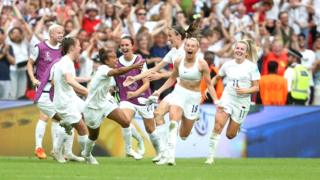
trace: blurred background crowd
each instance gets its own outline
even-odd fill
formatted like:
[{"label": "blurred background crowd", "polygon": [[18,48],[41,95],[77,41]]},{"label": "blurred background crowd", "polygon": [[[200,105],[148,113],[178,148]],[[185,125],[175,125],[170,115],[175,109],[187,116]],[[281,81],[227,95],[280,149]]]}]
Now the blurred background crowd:
[{"label": "blurred background crowd", "polygon": [[[191,21],[195,18],[201,18],[201,30],[200,55],[207,61],[214,76],[221,65],[232,58],[233,54],[232,49],[235,41],[245,38],[253,39],[257,43],[259,59],[257,63],[262,77],[260,92],[253,97],[253,103],[269,105],[284,105],[290,103],[287,94],[298,89],[294,87],[310,87],[303,97],[307,94],[307,99],[302,102],[306,105],[320,105],[320,0],[13,0],[2,0],[0,7],[0,99],[13,99],[32,98],[34,90],[28,78],[26,70],[27,61],[31,52],[36,44],[48,38],[48,28],[53,22],[63,25],[65,29],[65,36],[77,37],[81,43],[82,51],[80,58],[76,64],[77,74],[82,77],[89,77],[95,72],[95,58],[99,49],[104,48],[114,50],[119,56],[119,39],[124,34],[130,34],[135,40],[135,50],[146,59],[149,69],[161,60],[171,48],[168,42],[167,31],[168,27],[181,26],[186,29]],[[297,63],[303,65],[308,71],[308,78],[297,76],[294,83],[290,82],[294,73],[285,73],[288,68],[294,68]],[[160,87],[166,80],[160,77],[150,84],[153,91]],[[223,89],[223,82],[217,82],[216,87],[219,96]],[[164,67],[163,72],[171,71],[172,66]]]}]

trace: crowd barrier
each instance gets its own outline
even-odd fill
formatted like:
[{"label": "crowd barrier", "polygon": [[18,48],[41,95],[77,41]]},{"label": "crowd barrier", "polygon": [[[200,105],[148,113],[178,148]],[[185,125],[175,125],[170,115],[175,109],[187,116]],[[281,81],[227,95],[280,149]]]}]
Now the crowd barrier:
[{"label": "crowd barrier", "polygon": [[[223,132],[221,140],[218,147],[217,156],[222,157],[236,158],[243,157],[320,157],[320,144],[316,142],[320,137],[319,128],[320,130],[320,106],[286,106],[280,107],[270,106],[266,107],[258,106],[253,106],[251,111],[243,124],[237,137],[232,140],[228,140],[225,135],[226,127]],[[35,105],[29,101],[0,101],[0,156],[32,156],[34,152],[34,131],[39,115],[39,111]],[[204,157],[208,155],[209,138],[214,125],[215,106],[211,105],[202,105],[200,109],[200,119],[195,124],[189,137],[185,141],[178,138],[176,152],[176,157]],[[106,119],[102,124],[99,138],[94,149],[94,155],[107,156],[124,157],[124,142],[122,136],[121,127],[113,121]],[[145,130],[140,116],[135,116],[134,124],[142,135],[146,146],[146,157],[151,157],[156,154],[149,140],[148,135]],[[51,130],[49,121],[47,127],[43,145],[49,155],[51,149]],[[76,154],[80,153],[75,135],[75,141],[73,149]],[[134,140],[134,147],[138,143]],[[168,116],[166,116],[166,122],[168,122]]]}]

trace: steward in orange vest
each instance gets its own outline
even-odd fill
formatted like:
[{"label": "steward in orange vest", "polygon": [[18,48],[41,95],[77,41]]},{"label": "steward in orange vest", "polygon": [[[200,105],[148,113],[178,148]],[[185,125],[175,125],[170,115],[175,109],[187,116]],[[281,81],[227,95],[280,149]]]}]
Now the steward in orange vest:
[{"label": "steward in orange vest", "polygon": [[262,75],[262,76],[259,83],[260,87],[260,97],[263,105],[285,105],[287,100],[288,90],[287,81],[282,75],[278,75],[277,73],[278,67],[278,63],[274,61],[270,61],[268,64],[268,70],[269,74],[265,75]]}]

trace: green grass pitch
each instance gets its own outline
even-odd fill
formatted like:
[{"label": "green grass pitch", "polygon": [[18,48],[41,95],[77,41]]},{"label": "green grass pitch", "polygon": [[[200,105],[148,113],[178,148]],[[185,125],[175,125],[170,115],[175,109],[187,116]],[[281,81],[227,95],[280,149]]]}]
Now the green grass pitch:
[{"label": "green grass pitch", "polygon": [[202,180],[223,180],[227,179],[238,180],[246,180],[250,179],[259,180],[273,180],[277,179],[282,180],[290,180],[294,179],[305,180],[320,180],[320,159],[299,159],[293,158],[285,159],[259,158],[237,159],[217,159],[215,166],[209,166],[204,164],[204,158],[176,159],[177,166],[157,166],[152,163],[150,158],[145,159],[138,161],[128,158],[124,158],[98,157],[99,165],[90,165],[83,163],[69,162],[65,164],[59,164],[51,158],[44,160],[39,160],[34,157],[0,157],[0,180],[9,180],[13,179],[20,180],[88,180],[103,179],[132,180],[151,180],[155,179],[166,180],[185,180],[189,179]]}]

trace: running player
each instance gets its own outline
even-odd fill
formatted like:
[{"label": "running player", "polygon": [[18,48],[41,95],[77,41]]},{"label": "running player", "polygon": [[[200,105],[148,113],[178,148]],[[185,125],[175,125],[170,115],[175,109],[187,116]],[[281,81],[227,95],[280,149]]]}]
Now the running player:
[{"label": "running player", "polygon": [[[168,64],[174,64],[174,59],[184,56],[183,42],[185,38],[185,31],[181,26],[176,26],[168,29],[168,40],[172,47],[170,51],[166,55],[161,62],[154,67],[138,75],[134,76],[129,76],[124,83],[124,86],[128,86],[136,81],[146,77],[149,77],[154,80],[161,78],[168,77],[172,74],[170,73],[163,73],[159,74],[158,72]],[[166,139],[168,131],[167,130],[164,119],[164,115],[169,112],[169,103],[172,98],[169,94],[161,101],[154,112],[154,118],[156,122],[157,129],[157,133],[160,138],[159,150],[156,157],[151,161],[156,162],[160,160],[162,152],[164,151],[166,143]]]},{"label": "running player", "polygon": [[[150,96],[149,81],[145,78],[141,80],[137,81],[126,87],[122,84],[128,76],[134,76],[140,74],[143,70],[136,69],[128,72],[122,75],[114,77],[119,88],[120,102],[120,107],[129,118],[131,120],[137,112],[142,116],[146,130],[149,135],[151,141],[157,151],[159,144],[159,138],[155,132],[155,123],[153,113],[153,109],[152,105],[148,106],[139,103],[138,98],[142,97],[146,98]],[[130,66],[130,65],[142,62],[145,62],[140,55],[133,54],[133,47],[134,43],[133,39],[129,36],[125,36],[121,38],[120,45],[121,50],[123,54],[119,59],[118,68]],[[123,128],[126,147],[125,148],[127,156],[132,157],[136,159],[142,159],[142,153],[136,153],[132,148],[132,144],[131,140],[132,132],[131,126],[128,128]],[[144,71],[146,69],[146,65],[144,65]]]},{"label": "running player", "polygon": [[88,163],[93,164],[98,164],[98,161],[93,157],[91,153],[94,146],[95,142],[99,135],[100,126],[105,117],[113,120],[117,122],[124,128],[128,128],[130,124],[130,120],[118,106],[114,99],[110,94],[109,91],[113,86],[112,82],[113,80],[113,76],[121,75],[130,71],[134,69],[141,69],[144,63],[137,63],[127,67],[123,67],[115,69],[117,61],[116,55],[113,51],[102,49],[99,50],[98,60],[101,64],[98,69],[90,83],[88,97],[85,102],[85,107],[83,112],[85,121],[87,125],[89,132],[89,137],[85,147],[85,150],[82,154],[86,159]]},{"label": "running player", "polygon": [[[172,98],[169,103],[169,110],[170,122],[169,129],[168,146],[166,152],[162,156],[159,162],[155,163],[158,165],[162,165],[166,164],[171,165],[175,165],[175,157],[176,137],[179,130],[179,136],[184,140],[188,137],[192,129],[194,123],[199,117],[199,110],[201,101],[200,82],[204,77],[210,95],[214,101],[217,101],[217,97],[214,88],[210,81],[209,67],[206,61],[197,57],[197,53],[199,49],[199,43],[197,29],[196,30],[197,22],[193,22],[187,30],[187,38],[184,45],[185,55],[175,60],[174,65],[175,63],[174,69],[170,77],[161,88],[153,93],[153,95],[159,96],[162,92],[173,85],[179,77],[179,80],[170,96]],[[180,129],[178,128],[180,120],[181,122]]]},{"label": "running player", "polygon": [[[66,140],[64,144],[65,156],[68,160],[83,161],[84,159],[80,157],[75,156],[72,151],[73,136],[65,134],[63,128],[59,126],[57,120],[60,120],[60,118],[56,113],[54,106],[49,97],[49,93],[51,86],[49,79],[50,71],[51,66],[61,58],[60,44],[63,38],[64,31],[62,26],[56,24],[49,26],[49,40],[43,41],[36,45],[28,61],[28,73],[33,85],[37,87],[36,90],[35,102],[40,110],[40,118],[36,126],[35,131],[35,139],[36,145],[35,154],[39,159],[43,159],[48,158],[42,146],[43,137],[45,132],[47,122],[49,118],[52,118],[52,123],[51,128],[53,149],[57,149],[58,134],[62,134],[62,135]],[[35,64],[36,70],[36,76],[34,76],[33,65]]]},{"label": "running player", "polygon": [[[70,131],[73,127],[77,130],[78,134],[78,140],[81,150],[83,150],[86,142],[87,138],[88,131],[82,117],[81,113],[84,106],[84,102],[77,96],[76,92],[84,96],[87,96],[88,90],[77,82],[77,80],[79,81],[75,75],[74,61],[78,59],[81,49],[79,41],[73,38],[64,38],[61,44],[62,57],[61,60],[54,64],[51,70],[51,75],[53,80],[54,88],[54,92],[53,103],[55,108],[57,112],[61,118],[60,124]],[[60,150],[55,148],[55,157],[58,162],[62,163],[66,162]],[[58,141],[59,144],[62,141]]]},{"label": "running player", "polygon": [[209,144],[209,156],[205,162],[207,164],[214,164],[214,160],[215,154],[220,137],[223,129],[227,122],[229,122],[226,135],[229,139],[233,139],[237,134],[239,130],[241,125],[246,117],[249,111],[251,100],[251,94],[259,91],[259,84],[260,74],[256,63],[257,57],[256,47],[251,40],[242,40],[235,43],[234,54],[234,59],[230,61],[225,62],[220,69],[218,74],[211,80],[213,84],[223,77],[227,77],[227,83],[226,87],[223,92],[221,99],[216,108],[215,123],[214,128],[210,137]]}]

